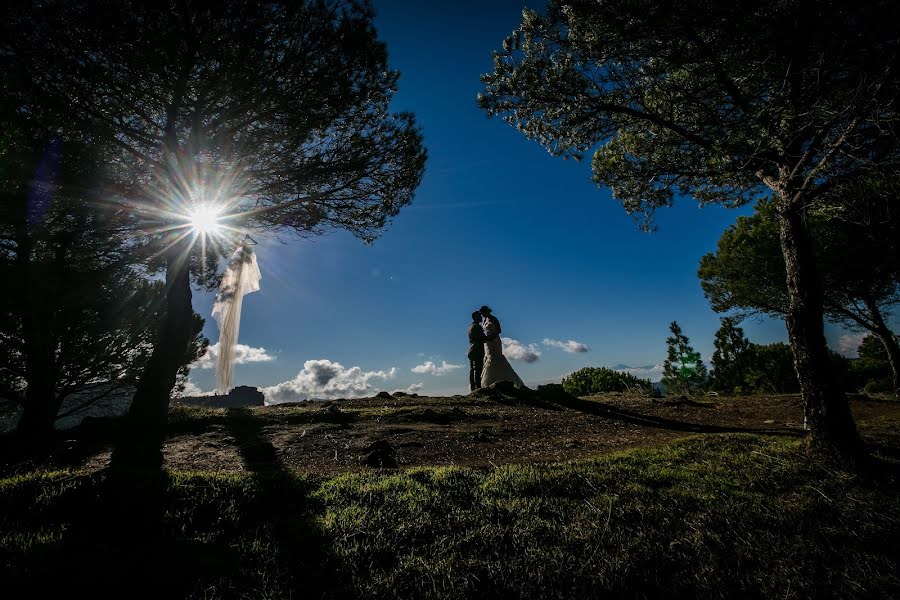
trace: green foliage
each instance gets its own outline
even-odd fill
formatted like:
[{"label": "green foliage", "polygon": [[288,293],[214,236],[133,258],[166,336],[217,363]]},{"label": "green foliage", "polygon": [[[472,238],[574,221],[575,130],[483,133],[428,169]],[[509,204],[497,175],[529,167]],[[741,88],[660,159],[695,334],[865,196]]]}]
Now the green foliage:
[{"label": "green foliage", "polygon": [[[312,2],[162,3],[78,2],[53,0],[6,4],[2,10],[3,31],[20,32],[3,38],[0,62],[0,126],[33,120],[74,140],[92,144],[106,153],[107,184],[120,190],[139,221],[131,234],[155,249],[144,256],[146,267],[165,272],[169,286],[163,320],[132,406],[132,415],[160,415],[193,336],[190,276],[206,285],[214,284],[203,265],[234,248],[233,232],[219,243],[197,244],[187,233],[186,217],[199,205],[213,198],[232,232],[257,230],[309,236],[340,229],[370,243],[411,199],[423,175],[427,155],[413,114],[389,110],[400,73],[388,67],[386,50],[373,25],[374,13],[367,1],[328,0]],[[120,451],[113,458],[151,456],[145,451]],[[143,443],[140,436],[130,435],[123,442]]]},{"label": "green foliage", "polygon": [[751,344],[748,359],[748,369],[743,390],[749,392],[785,394],[790,393],[798,393],[800,389],[795,370],[791,348],[786,344],[778,342],[764,345]]},{"label": "green foliage", "polygon": [[894,391],[891,368],[888,360],[888,356],[883,343],[876,337],[872,335],[867,335],[863,339],[858,349],[858,359],[850,363],[850,372],[851,386],[862,389],[867,393],[885,393]]},{"label": "green foliage", "polygon": [[859,363],[867,363],[874,367],[888,367],[888,357],[886,352],[884,346],[878,338],[872,335],[866,335],[862,340],[857,350]]},{"label": "green foliage", "polygon": [[[0,278],[10,286],[10,293],[0,295],[0,395],[24,407],[27,416],[41,415],[35,427],[49,429],[64,402],[71,399],[66,411],[82,408],[121,390],[135,385],[152,351],[157,326],[162,317],[165,284],[160,281],[148,281],[142,266],[141,248],[121,232],[128,229],[132,216],[120,210],[103,185],[102,158],[95,149],[72,142],[51,141],[25,129],[6,129],[0,137],[0,193],[5,207],[0,216]],[[190,349],[182,364],[182,372],[207,346],[200,332],[204,320],[197,315]]]},{"label": "green foliage", "polygon": [[704,255],[701,259],[698,274],[704,294],[716,312],[737,312],[742,316],[761,312],[782,319],[787,312],[788,300],[785,265],[779,238],[779,227],[775,217],[775,203],[761,199],[756,205],[754,215],[742,216],[720,236],[716,252]]},{"label": "green foliage", "polygon": [[683,3],[642,0],[620,3],[550,0],[544,12],[525,10],[521,24],[494,54],[494,70],[481,78],[486,86],[478,101],[488,115],[498,115],[556,155],[578,157],[594,149],[592,168],[595,183],[610,188],[630,213],[650,219],[655,209],[670,205],[678,195],[733,206],[788,189],[797,192],[794,203],[866,172],[895,168],[900,160],[896,139],[897,110],[892,101],[900,83],[900,75],[893,70],[898,33],[886,24],[900,19],[899,7],[889,2],[836,3],[809,5],[776,1]]},{"label": "green foliage", "polygon": [[388,110],[400,74],[387,65],[387,50],[373,26],[374,13],[367,2],[328,0],[317,2],[243,2],[218,5],[215,10],[198,3],[81,3],[56,1],[15,3],[4,9],[3,19],[10,31],[29,31],[29,35],[11,36],[4,48],[3,87],[10,90],[4,99],[21,113],[38,114],[50,125],[109,149],[112,180],[132,188],[131,196],[147,220],[175,223],[192,207],[198,189],[213,189],[226,211],[246,212],[228,221],[243,228],[287,230],[306,235],[342,228],[368,241],[410,201],[423,173],[426,155],[413,114]]},{"label": "green foliage", "polygon": [[[807,221],[814,242],[819,284],[823,288],[826,316],[832,321],[856,329],[867,330],[879,336],[881,341],[871,338],[868,345],[879,346],[886,366],[890,367],[883,346],[887,341],[900,356],[896,340],[885,324],[885,317],[900,300],[900,211],[890,209],[890,202],[879,208],[865,205],[880,201],[879,192],[888,187],[886,183],[879,188],[868,185],[856,193],[869,193],[862,199],[842,198],[847,205],[840,211],[834,203],[823,202],[808,215]],[[701,260],[698,273],[704,293],[715,311],[733,313],[742,316],[759,312],[784,319],[789,307],[784,258],[781,251],[775,202],[761,200],[752,216],[739,218],[719,239],[716,252],[705,255]]]},{"label": "green foliage", "polygon": [[667,394],[693,394],[707,385],[707,370],[699,354],[690,346],[688,338],[683,333],[679,325],[673,321],[669,328],[672,335],[667,338],[667,357],[664,363],[663,377],[662,381]]},{"label": "green foliage", "polygon": [[[900,70],[896,66],[899,32],[892,24],[900,21],[900,3],[875,0],[805,3],[764,0],[753,2],[693,2],[549,0],[545,11],[524,10],[521,24],[494,54],[493,71],[481,77],[485,87],[478,101],[489,116],[500,116],[555,155],[578,158],[593,151],[591,166],[594,183],[610,190],[628,212],[652,229],[654,212],[681,197],[733,207],[764,197],[776,197],[783,253],[796,259],[786,265],[792,309],[786,317],[793,335],[804,389],[823,391],[805,396],[809,415],[842,415],[837,418],[810,419],[815,446],[851,455],[861,448],[844,396],[829,377],[819,288],[806,216],[812,206],[833,191],[856,185],[861,180],[894,174],[900,165],[900,106],[894,101],[900,91]],[[686,387],[674,365],[668,378],[671,383]]]},{"label": "green foliage", "polygon": [[[593,460],[547,465],[505,465],[493,470],[441,467],[386,473],[358,472],[319,479],[242,473],[171,473],[137,493],[115,487],[105,476],[57,472],[22,474],[0,481],[0,561],[5,567],[4,587],[27,586],[33,597],[86,593],[95,598],[140,582],[142,593],[156,597],[202,598],[363,597],[393,598],[680,597],[892,597],[900,590],[900,490],[896,479],[877,469],[862,479],[799,452],[800,440],[748,435],[693,437],[664,447],[624,452]],[[880,447],[895,449],[900,445],[897,420],[872,425]]]},{"label": "green foliage", "polygon": [[711,378],[711,386],[718,391],[728,393],[743,393],[746,388],[746,379],[749,369],[748,360],[751,354],[751,344],[744,335],[743,329],[737,326],[735,319],[731,317],[722,317],[720,328],[716,331],[714,344],[715,348],[711,358],[712,369]]},{"label": "green foliage", "polygon": [[575,396],[581,396],[598,393],[609,392],[639,391],[643,393],[650,393],[652,388],[650,381],[638,378],[628,373],[618,372],[605,367],[585,367],[563,378],[561,384],[566,392]]}]

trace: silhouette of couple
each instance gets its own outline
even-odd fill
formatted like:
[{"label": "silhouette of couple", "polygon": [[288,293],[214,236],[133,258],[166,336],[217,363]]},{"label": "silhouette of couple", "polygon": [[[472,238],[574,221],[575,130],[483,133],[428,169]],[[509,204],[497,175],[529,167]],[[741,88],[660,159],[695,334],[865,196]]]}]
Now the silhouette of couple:
[{"label": "silhouette of couple", "polygon": [[479,310],[472,313],[472,321],[468,329],[468,356],[470,363],[470,391],[501,381],[508,381],[519,387],[525,387],[524,383],[511,366],[502,351],[501,330],[499,319],[492,314],[492,310],[486,306],[482,306]]}]

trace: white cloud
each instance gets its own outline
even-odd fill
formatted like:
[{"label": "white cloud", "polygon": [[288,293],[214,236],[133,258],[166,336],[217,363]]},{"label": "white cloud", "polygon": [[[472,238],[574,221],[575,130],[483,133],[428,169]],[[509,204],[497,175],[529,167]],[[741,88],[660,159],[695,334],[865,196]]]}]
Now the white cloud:
[{"label": "white cloud", "polygon": [[859,333],[861,334],[846,334],[841,336],[838,341],[838,349],[841,354],[849,358],[858,358],[858,348],[866,334]]},{"label": "white cloud", "polygon": [[647,379],[653,382],[661,381],[663,374],[663,364],[657,364],[653,365],[634,367],[630,367],[626,365],[618,365],[612,369],[616,371],[630,374],[641,379]]},{"label": "white cloud", "polygon": [[544,345],[550,347],[557,347],[569,353],[587,353],[590,349],[586,344],[573,340],[563,341],[546,338],[542,341]]},{"label": "white cloud", "polygon": [[536,344],[528,344],[527,346],[514,339],[508,338],[502,338],[503,351],[504,355],[513,360],[520,360],[529,363],[535,362],[540,358],[541,353]]},{"label": "white cloud", "polygon": [[[268,354],[265,348],[261,347],[256,348],[243,344],[236,344],[234,353],[235,359],[235,364],[240,364],[258,362],[267,362],[275,360],[274,356]],[[199,359],[192,364],[193,367],[203,369],[210,369],[215,368],[219,353],[219,344],[217,343],[209,346],[206,353]]]},{"label": "white cloud", "polygon": [[390,393],[398,392],[397,391],[405,392],[409,394],[416,393],[420,391],[424,386],[422,382],[412,384],[406,388],[394,390]]},{"label": "white cloud", "polygon": [[437,365],[431,361],[426,361],[425,363],[416,366],[411,369],[412,373],[423,374],[428,374],[438,376],[443,375],[454,370],[462,368],[462,365],[451,364],[443,360],[441,365]]},{"label": "white cloud", "polygon": [[211,392],[206,392],[202,390],[196,383],[189,379],[188,379],[185,384],[184,390],[177,394],[176,398],[177,397],[201,396],[209,394]]},{"label": "white cloud", "polygon": [[396,377],[397,369],[393,368],[388,371],[363,371],[358,365],[347,369],[339,363],[325,359],[306,361],[302,370],[291,380],[270,387],[262,388],[267,404],[274,404],[295,401],[301,401],[313,398],[329,399],[340,398],[365,397],[373,394],[376,390],[371,381],[375,379],[388,380]]}]

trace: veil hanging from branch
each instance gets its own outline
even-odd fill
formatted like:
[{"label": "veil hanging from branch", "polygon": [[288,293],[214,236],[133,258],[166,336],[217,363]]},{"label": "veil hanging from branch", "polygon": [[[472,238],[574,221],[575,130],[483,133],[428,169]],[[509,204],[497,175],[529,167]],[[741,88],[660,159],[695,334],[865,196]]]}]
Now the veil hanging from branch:
[{"label": "veil hanging from branch", "polygon": [[242,243],[230,258],[223,276],[212,310],[212,316],[218,323],[220,334],[218,345],[218,357],[216,375],[216,393],[223,395],[228,394],[232,383],[235,352],[239,331],[243,296],[259,290],[261,276],[256,257],[250,244]]}]

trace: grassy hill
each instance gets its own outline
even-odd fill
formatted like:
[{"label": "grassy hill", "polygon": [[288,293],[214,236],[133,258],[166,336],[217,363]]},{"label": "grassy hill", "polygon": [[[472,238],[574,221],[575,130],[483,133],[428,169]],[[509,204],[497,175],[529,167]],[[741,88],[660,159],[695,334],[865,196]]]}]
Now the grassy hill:
[{"label": "grassy hill", "polygon": [[[275,459],[265,469],[224,472],[169,470],[157,481],[127,488],[113,485],[104,470],[27,470],[0,480],[0,562],[4,587],[39,595],[84,591],[92,595],[221,598],[371,597],[375,598],[692,597],[867,598],[900,596],[900,417],[895,409],[861,419],[861,429],[874,450],[871,462],[855,474],[804,453],[800,437],[767,430],[760,433],[678,432],[678,440],[654,440],[654,445],[568,461],[474,466],[451,466],[300,472]],[[181,413],[172,426],[190,429],[226,413]],[[279,413],[268,411],[255,435],[277,440]],[[282,408],[296,419],[306,407]]]}]

